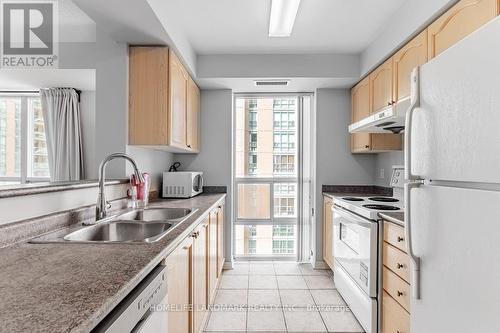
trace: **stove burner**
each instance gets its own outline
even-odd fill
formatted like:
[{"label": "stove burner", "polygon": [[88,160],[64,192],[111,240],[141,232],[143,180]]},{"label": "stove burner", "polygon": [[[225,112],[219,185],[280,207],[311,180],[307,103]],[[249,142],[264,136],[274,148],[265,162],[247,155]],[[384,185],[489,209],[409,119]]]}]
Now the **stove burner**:
[{"label": "stove burner", "polygon": [[364,201],[364,199],[356,197],[345,197],[341,199],[344,199],[342,200],[351,201]]},{"label": "stove burner", "polygon": [[366,204],[368,205],[363,205],[363,207],[375,210],[387,211],[392,210],[399,210],[399,208],[394,206],[383,205],[371,204]]},{"label": "stove burner", "polygon": [[379,202],[399,202],[399,200],[394,198],[388,197],[372,197],[368,200]]}]

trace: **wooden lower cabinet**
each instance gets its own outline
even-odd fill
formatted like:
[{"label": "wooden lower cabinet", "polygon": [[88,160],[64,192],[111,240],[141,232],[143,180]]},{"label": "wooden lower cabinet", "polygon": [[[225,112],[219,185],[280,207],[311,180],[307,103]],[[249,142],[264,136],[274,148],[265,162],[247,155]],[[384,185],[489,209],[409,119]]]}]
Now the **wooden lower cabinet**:
[{"label": "wooden lower cabinet", "polygon": [[218,228],[217,213],[218,212],[214,211],[209,213],[209,253],[208,276],[209,302],[213,301],[216,291],[219,273],[218,270]]},{"label": "wooden lower cabinet", "polygon": [[224,253],[224,228],[225,218],[224,209],[225,207],[223,203],[218,207],[217,214],[217,231],[218,235],[217,240],[218,238],[217,253],[217,273],[218,271],[217,277],[221,276],[225,260]]},{"label": "wooden lower cabinet", "polygon": [[188,307],[191,302],[192,280],[193,237],[187,237],[176,250],[168,256],[166,260],[168,285],[168,304],[171,309],[168,314],[168,332],[185,333],[192,333],[192,313]]},{"label": "wooden lower cabinet", "polygon": [[208,261],[209,257],[208,253],[209,227],[209,220],[207,217],[196,230],[194,234],[193,251],[193,293],[193,322],[194,332],[199,332],[203,329],[207,312],[208,298]]},{"label": "wooden lower cabinet", "polygon": [[333,270],[334,261],[333,254],[333,215],[332,211],[333,199],[324,195],[323,206],[323,258],[329,267]]},{"label": "wooden lower cabinet", "polygon": [[410,333],[410,328],[411,298],[408,272],[409,270],[409,258],[406,252],[406,248],[401,245],[404,243],[404,228],[384,220],[383,253],[382,279],[383,283],[382,304],[382,333]]},{"label": "wooden lower cabinet", "polygon": [[168,313],[168,324],[169,332],[182,333],[198,333],[203,331],[208,315],[208,305],[213,302],[216,290],[221,274],[219,267],[219,249],[223,249],[223,233],[219,226],[223,221],[223,214],[219,212],[224,209],[223,203],[206,216],[187,238],[164,260],[167,268],[168,294],[168,304],[171,309]]},{"label": "wooden lower cabinet", "polygon": [[383,305],[382,306],[382,333],[410,333],[410,314],[403,309],[389,294],[384,291],[382,298]]}]

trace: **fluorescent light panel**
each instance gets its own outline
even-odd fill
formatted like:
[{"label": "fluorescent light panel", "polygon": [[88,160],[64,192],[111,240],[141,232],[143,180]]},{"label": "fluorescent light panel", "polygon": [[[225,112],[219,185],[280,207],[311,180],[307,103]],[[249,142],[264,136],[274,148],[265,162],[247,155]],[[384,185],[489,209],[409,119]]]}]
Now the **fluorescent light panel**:
[{"label": "fluorescent light panel", "polygon": [[269,37],[289,37],[291,34],[297,13],[300,2],[300,0],[272,0],[271,11],[269,26]]}]

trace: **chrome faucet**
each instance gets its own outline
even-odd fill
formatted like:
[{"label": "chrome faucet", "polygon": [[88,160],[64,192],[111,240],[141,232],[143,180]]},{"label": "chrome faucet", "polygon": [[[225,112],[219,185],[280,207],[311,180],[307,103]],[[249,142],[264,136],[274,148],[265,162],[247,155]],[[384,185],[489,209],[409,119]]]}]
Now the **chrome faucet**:
[{"label": "chrome faucet", "polygon": [[107,216],[107,209],[110,208],[110,204],[106,201],[104,188],[105,180],[105,169],[108,162],[116,158],[123,158],[129,161],[132,165],[134,169],[135,174],[139,183],[144,183],[144,179],[141,173],[137,167],[135,160],[127,154],[123,153],[114,153],[104,158],[99,167],[99,190],[96,208],[96,221],[99,221]]}]

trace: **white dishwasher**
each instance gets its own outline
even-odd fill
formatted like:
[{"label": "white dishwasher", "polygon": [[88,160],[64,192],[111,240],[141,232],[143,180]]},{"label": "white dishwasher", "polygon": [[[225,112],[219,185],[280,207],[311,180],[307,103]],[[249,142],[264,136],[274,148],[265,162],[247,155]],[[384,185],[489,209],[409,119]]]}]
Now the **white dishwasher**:
[{"label": "white dishwasher", "polygon": [[168,314],[167,310],[168,300],[167,290],[166,267],[160,265],[153,270],[94,330],[91,332],[100,333],[147,333],[168,332]]}]

